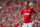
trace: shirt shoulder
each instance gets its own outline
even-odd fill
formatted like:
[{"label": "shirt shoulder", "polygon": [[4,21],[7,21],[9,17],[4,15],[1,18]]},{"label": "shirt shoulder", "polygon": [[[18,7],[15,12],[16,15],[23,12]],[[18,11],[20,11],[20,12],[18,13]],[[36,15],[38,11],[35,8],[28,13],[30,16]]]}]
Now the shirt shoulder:
[{"label": "shirt shoulder", "polygon": [[26,8],[21,8],[24,9]]},{"label": "shirt shoulder", "polygon": [[31,10],[33,10],[33,8],[31,7],[28,8]]},{"label": "shirt shoulder", "polygon": [[33,9],[31,6],[30,9]]}]

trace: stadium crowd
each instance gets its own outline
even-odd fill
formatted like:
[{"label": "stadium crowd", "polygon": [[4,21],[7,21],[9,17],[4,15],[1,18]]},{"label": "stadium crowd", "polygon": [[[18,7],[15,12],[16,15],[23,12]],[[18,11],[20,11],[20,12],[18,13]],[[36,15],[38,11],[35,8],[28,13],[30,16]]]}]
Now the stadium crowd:
[{"label": "stadium crowd", "polygon": [[34,7],[33,7],[37,14],[37,15],[33,21],[32,24],[33,22],[33,27],[40,27],[40,7],[39,9],[40,6],[38,5],[36,0],[0,0],[0,27],[20,27],[21,25],[21,20],[19,15],[21,10],[22,10],[23,7],[25,7],[24,4],[25,6],[24,2],[26,1],[33,2],[34,3]]}]

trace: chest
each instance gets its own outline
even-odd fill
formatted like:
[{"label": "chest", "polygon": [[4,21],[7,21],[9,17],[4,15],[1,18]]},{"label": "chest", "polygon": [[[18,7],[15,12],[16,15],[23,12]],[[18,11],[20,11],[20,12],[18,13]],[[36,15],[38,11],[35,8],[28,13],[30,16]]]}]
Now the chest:
[{"label": "chest", "polygon": [[32,11],[32,9],[25,9],[23,10],[25,14],[25,11],[27,13],[31,13]]}]

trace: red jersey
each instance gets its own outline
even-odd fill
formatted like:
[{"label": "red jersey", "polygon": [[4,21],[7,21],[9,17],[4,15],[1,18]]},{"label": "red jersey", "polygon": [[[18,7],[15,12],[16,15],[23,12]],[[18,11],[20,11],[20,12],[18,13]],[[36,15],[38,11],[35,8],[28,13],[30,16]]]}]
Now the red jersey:
[{"label": "red jersey", "polygon": [[36,13],[35,12],[32,7],[27,8],[29,9],[24,8],[22,9],[21,14],[24,13],[24,23],[30,23],[32,21],[28,21],[31,19],[32,13]]},{"label": "red jersey", "polygon": [[5,25],[1,26],[4,27],[5,27]]}]

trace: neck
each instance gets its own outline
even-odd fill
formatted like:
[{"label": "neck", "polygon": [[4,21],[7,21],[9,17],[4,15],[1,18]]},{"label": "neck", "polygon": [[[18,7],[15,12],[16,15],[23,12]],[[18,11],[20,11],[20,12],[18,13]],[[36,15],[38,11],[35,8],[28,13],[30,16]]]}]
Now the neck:
[{"label": "neck", "polygon": [[26,9],[30,8],[28,7],[30,6],[26,7]]}]

